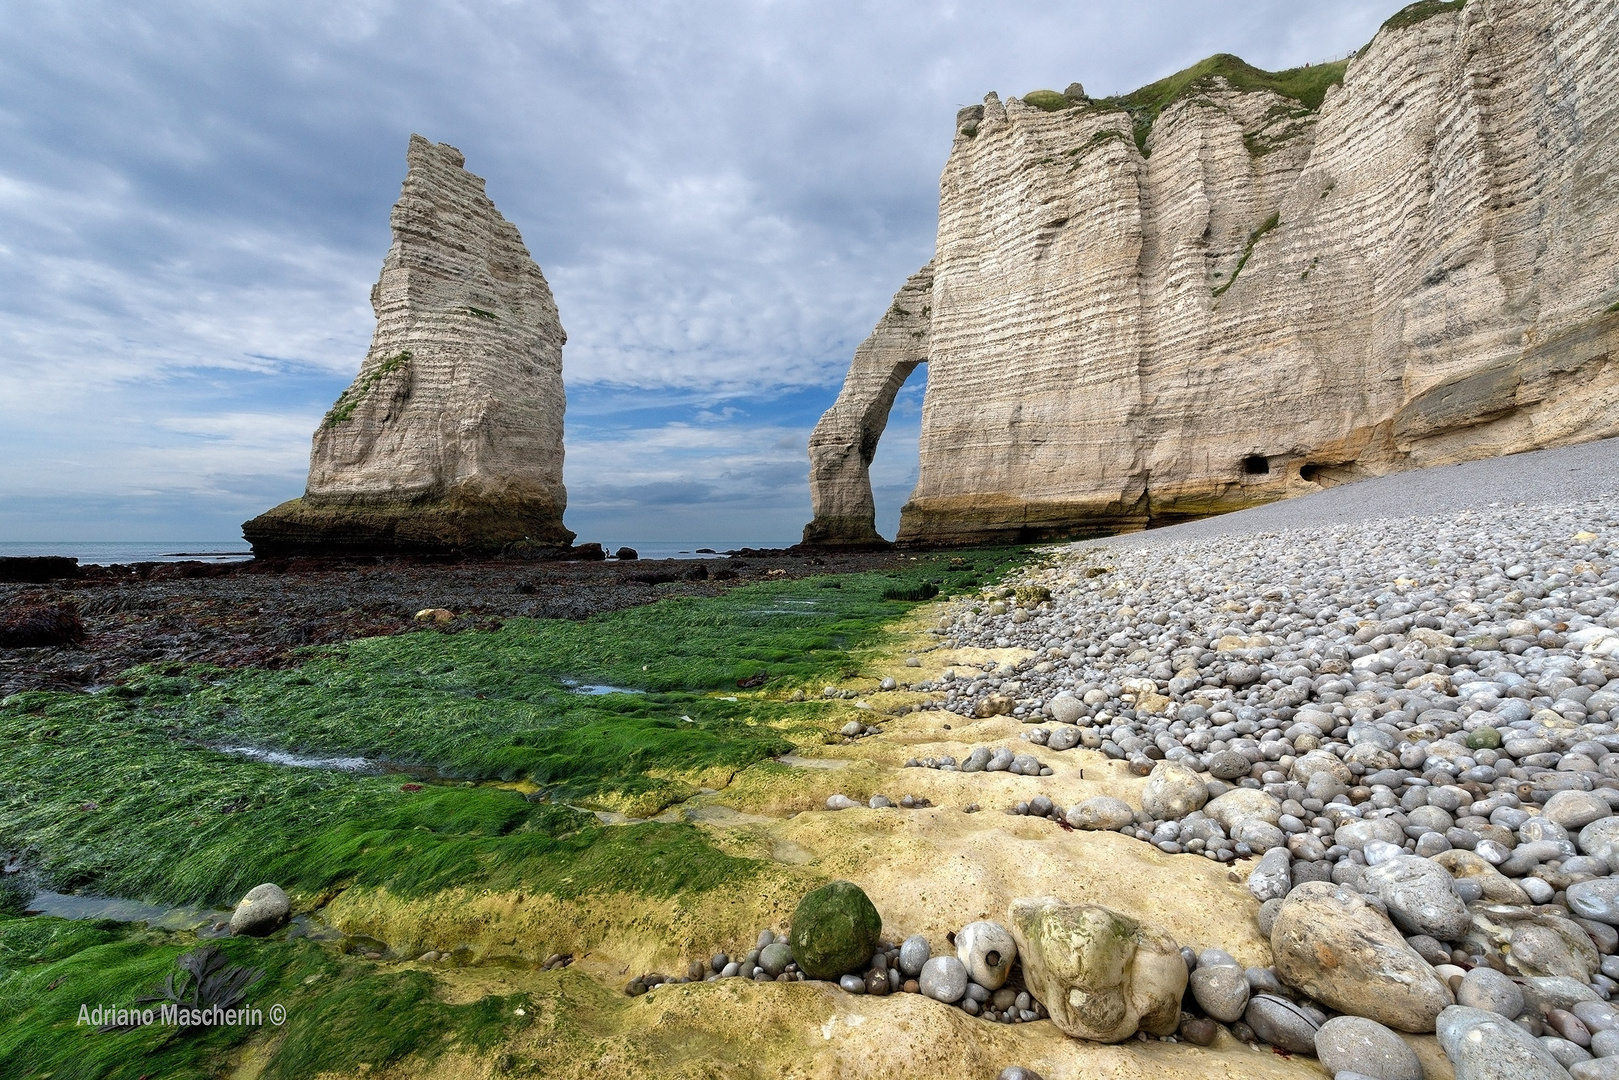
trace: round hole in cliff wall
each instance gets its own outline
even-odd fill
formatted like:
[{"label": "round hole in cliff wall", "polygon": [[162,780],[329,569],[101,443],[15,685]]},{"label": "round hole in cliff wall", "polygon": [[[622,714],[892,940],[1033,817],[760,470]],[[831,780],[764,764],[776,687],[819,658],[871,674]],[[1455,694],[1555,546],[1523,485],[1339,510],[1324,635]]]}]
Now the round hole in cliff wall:
[{"label": "round hole in cliff wall", "polygon": [[1268,458],[1262,455],[1249,455],[1243,459],[1243,471],[1245,475],[1253,476],[1269,474],[1270,470]]},{"label": "round hole in cliff wall", "polygon": [[1320,464],[1314,463],[1307,463],[1300,468],[1300,479],[1308,482],[1317,483],[1321,482],[1321,476],[1323,468]]}]

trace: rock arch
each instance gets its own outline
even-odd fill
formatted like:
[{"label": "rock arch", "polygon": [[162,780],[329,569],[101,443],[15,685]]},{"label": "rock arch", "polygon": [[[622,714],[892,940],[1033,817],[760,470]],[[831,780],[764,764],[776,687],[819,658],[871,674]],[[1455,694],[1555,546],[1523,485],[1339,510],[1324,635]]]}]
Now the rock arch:
[{"label": "rock arch", "polygon": [[821,417],[809,440],[810,476],[813,519],[804,529],[804,545],[830,547],[875,547],[889,544],[875,530],[875,508],[868,471],[897,393],[916,366],[928,359],[932,304],[933,266],[931,260],[907,280],[869,337],[855,351],[851,365],[835,404]]}]

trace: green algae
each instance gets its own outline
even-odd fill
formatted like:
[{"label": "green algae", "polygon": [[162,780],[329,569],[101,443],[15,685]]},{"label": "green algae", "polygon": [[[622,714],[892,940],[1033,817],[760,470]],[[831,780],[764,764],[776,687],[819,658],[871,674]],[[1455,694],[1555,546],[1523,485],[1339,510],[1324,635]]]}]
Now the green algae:
[{"label": "green algae", "polygon": [[[996,581],[1027,552],[1002,549],[917,559],[902,570],[757,584],[710,599],[673,599],[580,622],[513,620],[497,630],[411,634],[310,651],[295,671],[137,668],[106,694],[28,692],[0,701],[0,846],[21,856],[34,879],[57,890],[130,897],[154,903],[230,905],[251,886],[273,879],[307,904],[351,887],[383,889],[406,900],[446,889],[516,891],[574,901],[619,895],[700,903],[705,893],[753,880],[766,864],[724,852],[696,824],[648,822],[609,827],[567,803],[645,795],[654,804],[695,793],[697,779],[772,772],[769,759],[799,744],[824,741],[842,720],[839,702],[787,700],[791,690],[844,679],[913,602],[890,597],[959,592]],[[459,1049],[487,1050],[514,1037],[526,997],[493,995],[463,1006],[439,1001],[432,973],[382,968],[302,940],[225,941],[231,960],[267,971],[254,997],[286,1006],[287,1026],[269,1035],[250,1028],[219,1029],[182,1037],[151,1029],[102,1034],[75,1024],[79,1004],[127,1005],[160,981],[195,938],[136,927],[0,915],[0,1075],[65,1078],[218,1076],[252,1047],[268,1077],[299,1077]],[[405,763],[423,771],[380,775],[280,766],[221,751],[234,745]],[[564,678],[645,691],[590,697],[573,692]],[[762,689],[736,686],[764,674]]]},{"label": "green algae", "polygon": [[[59,919],[0,919],[0,1003],[8,1022],[0,1027],[0,1075],[75,1080],[142,1077],[199,1078],[221,1075],[234,1053],[253,1040],[275,1039],[265,1078],[295,1078],[385,1064],[408,1054],[430,1056],[454,1048],[488,1049],[526,1025],[527,995],[493,995],[464,1006],[438,1001],[432,976],[422,971],[387,971],[306,942],[229,940],[218,943],[234,962],[264,969],[266,976],[249,998],[264,1014],[264,1024],[220,1027],[185,1035],[158,1025],[125,1032],[100,1032],[79,1022],[81,1006],[127,1007],[173,970],[174,960],[194,944],[180,937],[136,929],[103,930]],[[275,1025],[268,1012],[273,1004],[285,1010],[285,1024]]]},{"label": "green algae", "polygon": [[[564,803],[662,807],[804,743],[822,743],[841,720],[838,702],[786,700],[788,688],[834,682],[859,669],[856,653],[912,605],[883,595],[999,574],[1019,556],[1011,550],[984,553],[967,572],[930,557],[905,570],[825,579],[765,583],[706,599],[674,599],[580,622],[513,620],[499,630],[368,639],[316,652],[297,670],[140,669],[107,694],[27,693],[0,702],[0,841],[52,888],[168,903],[233,903],[246,889],[266,879],[311,894],[360,883],[414,896],[453,884],[586,893],[595,888],[669,897],[749,875],[751,863],[722,855],[692,826],[647,823],[607,829]],[[428,775],[367,775],[265,764],[216,750],[241,745],[420,766]],[[643,690],[644,694],[579,695],[563,684],[565,676]],[[531,798],[517,791],[447,784],[453,780],[525,782]],[[736,682],[765,674],[763,692],[739,691]]]}]

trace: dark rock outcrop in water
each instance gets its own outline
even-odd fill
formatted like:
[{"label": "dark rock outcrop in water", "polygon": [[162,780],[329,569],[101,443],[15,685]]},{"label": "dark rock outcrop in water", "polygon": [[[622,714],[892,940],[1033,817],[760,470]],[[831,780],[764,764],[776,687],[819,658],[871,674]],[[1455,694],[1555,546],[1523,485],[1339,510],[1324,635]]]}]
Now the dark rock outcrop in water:
[{"label": "dark rock outcrop in water", "polygon": [[907,340],[888,346],[894,309],[857,353],[843,392],[811,438],[813,514],[806,541],[870,540],[868,463],[897,387],[921,360],[928,363],[918,484],[902,514],[899,541],[947,543],[1130,530],[1255,505],[1360,478],[1583,441],[1619,433],[1619,6],[1594,0],[1470,0],[1465,4],[1425,0],[1400,12],[1349,62],[1268,74],[1224,55],[1119,99],[1040,91],[962,110],[943,180],[930,292],[905,303]]},{"label": "dark rock outcrop in water", "polygon": [[393,243],[371,297],[378,322],[371,347],[356,379],[330,409],[314,436],[306,493],[244,524],[244,534],[259,555],[359,552],[406,553],[519,551],[538,555],[565,552],[575,535],[564,527],[562,347],[566,339],[550,289],[515,228],[501,216],[457,149],[412,135],[402,195],[391,213]]}]

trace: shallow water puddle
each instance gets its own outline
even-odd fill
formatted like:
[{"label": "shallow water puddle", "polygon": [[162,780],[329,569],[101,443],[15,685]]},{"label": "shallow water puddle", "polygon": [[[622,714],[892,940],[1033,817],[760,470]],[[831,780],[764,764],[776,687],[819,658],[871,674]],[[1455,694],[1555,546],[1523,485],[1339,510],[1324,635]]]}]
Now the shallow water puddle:
[{"label": "shallow water puddle", "polygon": [[171,906],[149,904],[124,898],[70,895],[43,890],[33,894],[24,914],[52,916],[72,920],[108,920],[124,923],[144,923],[156,929],[197,932],[199,937],[228,937],[228,930],[214,931],[215,924],[229,921],[231,911],[195,906]]},{"label": "shallow water puddle", "polygon": [[810,758],[792,754],[786,754],[773,759],[779,763],[793,767],[832,770],[846,768],[852,763],[846,759],[832,759]]},{"label": "shallow water puddle", "polygon": [[224,753],[246,758],[250,760],[288,767],[359,773],[380,773],[386,770],[384,766],[363,757],[353,756],[324,756],[304,755],[258,747],[244,746],[219,746],[212,748]]},{"label": "shallow water puddle", "polygon": [[561,684],[570,689],[573,693],[588,696],[597,696],[613,694],[627,694],[642,695],[647,692],[639,689],[626,688],[603,684],[588,684],[580,683],[574,680],[564,679]]}]

